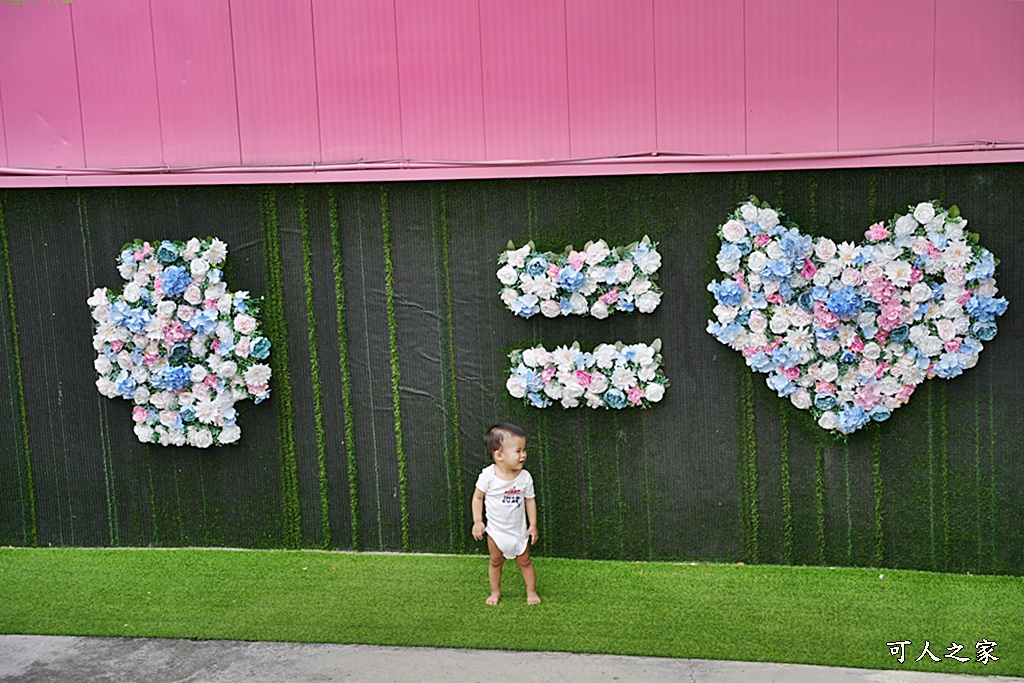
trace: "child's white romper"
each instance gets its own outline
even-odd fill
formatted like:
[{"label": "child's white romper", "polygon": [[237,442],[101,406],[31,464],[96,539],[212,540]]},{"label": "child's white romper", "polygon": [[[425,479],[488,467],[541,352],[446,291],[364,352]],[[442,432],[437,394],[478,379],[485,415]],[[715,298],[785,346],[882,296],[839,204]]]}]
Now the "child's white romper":
[{"label": "child's white romper", "polygon": [[495,465],[491,464],[482,471],[476,483],[476,488],[484,492],[487,520],[486,531],[507,559],[514,559],[527,550],[527,522],[524,499],[535,497],[533,478],[525,469],[512,481],[501,480],[495,473]]}]

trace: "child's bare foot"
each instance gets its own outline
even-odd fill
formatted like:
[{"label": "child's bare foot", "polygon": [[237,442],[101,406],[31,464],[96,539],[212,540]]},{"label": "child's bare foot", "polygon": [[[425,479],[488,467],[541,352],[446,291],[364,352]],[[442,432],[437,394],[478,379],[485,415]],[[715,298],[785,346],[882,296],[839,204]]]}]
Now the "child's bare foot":
[{"label": "child's bare foot", "polygon": [[534,592],[535,593],[528,593],[527,598],[527,604],[530,605],[540,604],[541,600],[538,594]]},{"label": "child's bare foot", "polygon": [[486,599],[486,604],[491,605],[496,605],[499,603],[501,596],[500,592],[494,592]]}]

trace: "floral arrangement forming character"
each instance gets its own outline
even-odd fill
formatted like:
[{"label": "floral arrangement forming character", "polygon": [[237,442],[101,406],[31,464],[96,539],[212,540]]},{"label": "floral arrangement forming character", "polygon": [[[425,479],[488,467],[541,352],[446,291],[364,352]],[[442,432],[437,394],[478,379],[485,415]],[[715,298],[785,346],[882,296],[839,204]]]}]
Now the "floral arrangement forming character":
[{"label": "floral arrangement forming character", "polygon": [[590,408],[607,408],[620,409],[628,407],[646,408],[662,399],[669,382],[662,371],[661,340],[657,339],[651,344],[600,344],[590,352],[582,352],[578,342],[549,351],[542,346],[512,351],[509,355],[512,364],[506,386],[511,395],[534,407],[545,408],[557,400],[565,408],[576,408],[583,400]]},{"label": "floral arrangement forming character", "polygon": [[872,421],[886,421],[893,410],[907,403],[918,384],[932,377],[950,379],[975,366],[984,343],[997,335],[996,317],[1006,312],[1007,300],[996,297],[995,268],[999,261],[981,245],[955,206],[946,211],[935,202],[920,202],[907,213],[870,226],[861,245],[802,234],[784,215],[753,198],[740,206],[718,230],[721,245],[716,264],[729,278],[707,285],[716,302],[706,331],[723,343],[741,352],[752,370],[767,374],[767,385],[798,408],[811,411],[821,428],[848,435]]},{"label": "floral arrangement forming character", "polygon": [[499,255],[497,277],[504,287],[500,298],[513,313],[527,319],[538,312],[549,318],[571,315],[588,315],[602,320],[616,311],[650,313],[661,303],[662,291],[653,283],[662,260],[656,245],[645,235],[642,240],[624,247],[609,248],[603,240],[588,243],[582,251],[575,251],[570,244],[561,254],[537,251],[532,241],[517,249],[510,240],[508,250]]},{"label": "floral arrangement forming character", "polygon": [[95,324],[93,345],[98,354],[94,366],[100,377],[95,383],[102,396],[133,400],[134,432],[143,443],[204,448],[237,442],[241,434],[234,403],[251,398],[257,404],[269,397],[270,367],[264,363],[270,353],[270,341],[260,333],[258,307],[246,291],[228,292],[221,267],[227,255],[227,245],[217,238],[192,239],[188,243],[164,241],[155,246],[139,240],[124,247],[119,258],[119,274],[128,282],[120,293],[98,287],[88,301]]}]

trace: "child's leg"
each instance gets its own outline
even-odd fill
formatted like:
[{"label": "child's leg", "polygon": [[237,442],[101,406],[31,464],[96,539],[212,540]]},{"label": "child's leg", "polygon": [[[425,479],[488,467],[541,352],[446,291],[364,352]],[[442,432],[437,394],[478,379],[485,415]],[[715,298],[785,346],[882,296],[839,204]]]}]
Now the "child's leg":
[{"label": "child's leg", "polygon": [[529,555],[528,549],[516,558],[516,562],[520,569],[526,586],[527,596],[527,603],[531,605],[540,603],[540,598],[536,590],[536,574]]},{"label": "child's leg", "polygon": [[501,593],[500,589],[502,570],[505,559],[503,554],[498,548],[492,538],[488,534],[487,538],[490,557],[488,574],[491,591],[491,595],[487,598],[486,603],[490,605],[497,605],[501,597]]}]

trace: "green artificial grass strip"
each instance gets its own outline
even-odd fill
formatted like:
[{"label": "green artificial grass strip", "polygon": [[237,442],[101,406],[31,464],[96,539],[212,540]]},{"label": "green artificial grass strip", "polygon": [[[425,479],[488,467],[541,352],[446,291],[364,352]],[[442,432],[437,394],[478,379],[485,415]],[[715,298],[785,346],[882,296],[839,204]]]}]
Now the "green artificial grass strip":
[{"label": "green artificial grass strip", "polygon": [[14,365],[15,395],[10,397],[16,404],[15,413],[18,417],[19,445],[21,452],[19,472],[24,478],[20,487],[21,495],[27,498],[27,504],[23,502],[22,538],[25,545],[39,545],[34,481],[33,477],[26,405],[17,319],[12,274],[8,232],[2,204],[0,201],[0,246],[4,268],[5,299],[6,317],[10,333],[10,344]]},{"label": "green artificial grass strip", "polygon": [[465,488],[462,475],[461,432],[457,394],[458,385],[455,361],[455,353],[452,282],[449,246],[450,242],[447,201],[447,195],[442,186],[440,191],[438,228],[441,246],[440,255],[439,274],[443,279],[443,306],[445,314],[444,325],[440,325],[439,336],[442,346],[441,352],[444,359],[445,369],[441,390],[444,409],[446,413],[444,441],[444,455],[446,466],[446,483],[448,491],[449,547],[454,550],[466,550],[467,537],[462,528],[465,508]]},{"label": "green artificial grass strip", "polygon": [[756,427],[752,375],[741,361],[736,363],[738,376],[737,397],[739,452],[739,491],[742,558],[747,562],[757,562],[759,557],[758,546],[758,536],[759,526],[757,502],[757,475],[756,458],[757,454]]},{"label": "green artificial grass strip", "polygon": [[780,402],[779,407],[780,460],[781,470],[781,490],[783,537],[783,548],[781,560],[783,564],[792,563],[793,522],[792,515],[791,476],[789,464],[789,443],[788,406]]},{"label": "green artificial grass strip", "polygon": [[322,404],[317,325],[314,303],[314,283],[312,271],[312,246],[305,193],[300,191],[298,201],[300,226],[302,238],[303,266],[306,306],[311,379],[314,407],[315,436],[317,447],[318,482],[321,518],[321,535],[320,548],[330,548],[331,538],[329,512],[329,497],[326,456],[326,440]]},{"label": "green artificial grass strip", "polygon": [[294,432],[294,419],[285,315],[279,228],[275,192],[272,188],[261,191],[259,200],[267,271],[267,288],[265,314],[267,336],[271,339],[273,347],[270,359],[273,376],[273,393],[278,423],[279,454],[281,461],[282,528],[283,532],[282,544],[286,547],[297,548],[302,544],[298,473]]},{"label": "green artificial grass strip", "polygon": [[873,560],[876,566],[882,566],[884,562],[884,483],[881,472],[882,442],[880,430],[876,430],[872,436],[872,476],[874,507],[874,556]]},{"label": "green artificial grass strip", "polygon": [[825,534],[825,514],[824,510],[825,498],[824,466],[825,454],[825,438],[824,434],[818,434],[814,444],[815,460],[815,492],[814,505],[816,521],[816,540],[815,563],[820,565],[824,564],[826,539]]},{"label": "green artificial grass strip", "polygon": [[337,311],[337,328],[339,344],[339,359],[342,387],[342,398],[344,406],[344,425],[351,522],[352,548],[358,551],[361,547],[359,504],[359,485],[355,441],[355,425],[353,411],[351,371],[349,364],[348,336],[346,314],[343,253],[341,231],[341,225],[338,214],[337,198],[333,187],[329,194],[329,217],[331,229],[333,254],[333,269]]},{"label": "green artificial grass strip", "polygon": [[[496,607],[487,606],[486,556],[371,555],[317,551],[247,551],[180,549],[74,549],[0,548],[0,633],[321,642],[575,652],[777,662],[951,673],[1024,675],[1024,657],[1019,656],[1024,625],[1024,578],[959,575],[897,570],[617,562],[535,558],[542,605],[528,608],[521,578],[511,563],[505,568],[503,601]],[[960,654],[974,657],[977,641],[997,642],[993,663],[915,660],[927,642],[940,658],[953,641],[966,647]],[[911,641],[903,664],[890,654],[887,642]]]},{"label": "green artificial grass strip", "polygon": [[386,306],[389,335],[389,345],[395,433],[398,470],[401,537],[401,546],[403,551],[411,550],[410,529],[410,514],[408,502],[408,489],[407,464],[404,449],[400,403],[400,370],[398,356],[397,327],[394,302],[394,269],[392,257],[390,210],[387,191],[382,185],[381,190],[381,213],[385,275]]}]

